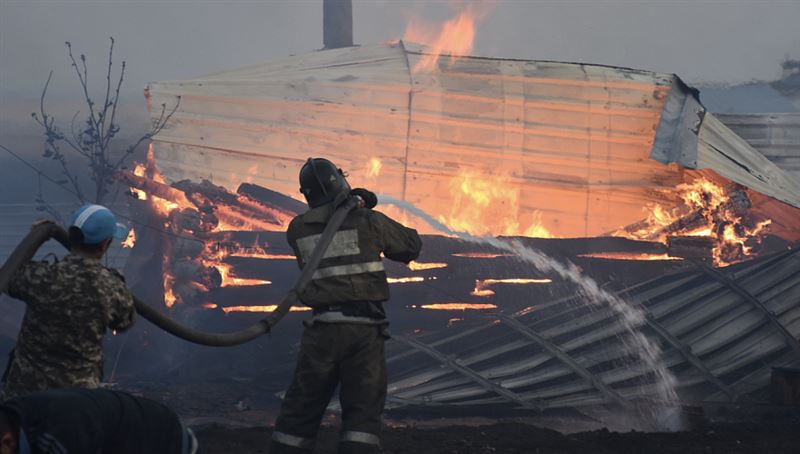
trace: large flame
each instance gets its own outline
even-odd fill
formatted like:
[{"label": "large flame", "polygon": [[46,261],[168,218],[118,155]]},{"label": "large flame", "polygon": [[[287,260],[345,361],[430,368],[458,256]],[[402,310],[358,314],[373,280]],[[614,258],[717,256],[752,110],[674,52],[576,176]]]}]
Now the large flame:
[{"label": "large flame", "polygon": [[432,25],[417,19],[412,20],[408,23],[403,36],[403,40],[427,45],[426,54],[412,67],[412,72],[429,71],[435,69],[442,54],[449,54],[451,63],[459,56],[467,55],[472,52],[476,31],[476,20],[480,18],[473,5],[467,5],[457,16],[439,25]]},{"label": "large flame", "polygon": [[[200,307],[221,309],[226,312],[270,312],[275,306],[243,306],[221,307],[196,296],[218,289],[271,284],[270,280],[237,275],[237,266],[248,261],[232,258],[251,258],[261,260],[296,260],[293,255],[272,252],[264,239],[286,230],[294,214],[259,201],[244,194],[232,194],[224,189],[205,182],[201,184],[186,182],[168,187],[155,167],[151,146],[146,164],[137,165],[133,172],[142,188],[131,188],[132,193],[162,219],[168,235],[162,263],[164,302],[168,306],[194,300]],[[763,235],[770,223],[769,219],[758,222],[744,220],[745,210],[750,207],[750,200],[742,188],[725,188],[710,180],[700,178],[677,187],[678,205],[655,205],[648,208],[646,220],[620,230],[617,234],[632,238],[666,242],[668,237],[693,235],[713,238],[715,246],[713,256],[716,264],[726,264],[753,253],[753,238]],[[534,210],[525,211],[520,188],[511,174],[493,173],[462,169],[447,182],[450,190],[450,202],[441,208],[437,218],[454,230],[466,231],[474,235],[500,235],[538,237],[553,237],[543,224],[540,213]],[[471,296],[489,297],[495,294],[496,286],[542,284],[552,282],[545,278],[498,278],[476,279]],[[475,310],[494,309],[496,305],[457,302],[428,304],[410,307],[434,310]],[[673,258],[662,254],[593,253],[586,256],[620,259],[645,260],[661,260]],[[490,259],[508,257],[513,254],[475,251],[450,253],[454,257],[473,259]],[[357,172],[365,178],[374,178],[380,175],[383,166],[378,158],[372,158]],[[413,284],[438,279],[434,276],[388,277],[390,284]],[[415,272],[449,267],[443,262],[411,262],[407,267]],[[423,220],[408,213],[398,220],[416,227]],[[137,233],[132,229],[125,245],[132,248]],[[247,231],[274,232],[268,235],[246,235]],[[201,246],[186,246],[186,242],[202,242]],[[683,239],[684,244],[694,247],[695,241]],[[249,237],[252,244],[239,243]]]},{"label": "large flame", "polygon": [[750,203],[745,191],[741,188],[728,191],[720,185],[706,178],[698,178],[690,183],[685,183],[675,187],[681,203],[677,206],[652,205],[645,208],[647,215],[645,220],[635,225],[619,231],[614,234],[638,239],[665,242],[668,236],[701,236],[714,238],[715,244],[712,253],[714,265],[723,266],[739,261],[753,253],[749,240],[759,241],[772,221],[763,220],[752,225],[744,218],[744,210],[750,207]]},{"label": "large flame", "polygon": [[518,235],[532,237],[549,238],[553,236],[542,223],[540,211],[534,211],[524,214],[520,213],[520,190],[519,186],[509,182],[507,178],[499,176],[482,174],[471,170],[463,170],[450,181],[452,200],[448,215],[439,215],[439,221],[456,231],[465,231],[475,235]]},{"label": "large flame", "polygon": [[[166,192],[160,189],[159,195],[149,194],[143,189],[132,187],[131,192],[138,199],[146,202],[156,215],[164,220],[164,228],[179,236],[218,232],[255,230],[264,231],[285,231],[292,217],[288,214],[268,207],[244,195],[235,195],[236,205],[209,202],[202,194],[194,193],[188,196],[183,191],[177,190]],[[264,279],[243,278],[236,275],[232,265],[224,261],[226,257],[247,257],[263,259],[294,260],[294,256],[268,253],[264,248],[256,244],[245,246],[237,244],[223,245],[217,241],[209,241],[204,243],[201,256],[196,259],[198,270],[197,281],[190,281],[182,284],[187,290],[206,292],[211,288],[237,286],[270,285],[271,281]],[[177,279],[171,273],[173,262],[171,241],[167,241],[162,263],[164,296],[164,303],[168,308],[182,301],[183,291],[176,291]],[[165,180],[155,167],[152,143],[148,150],[146,163],[136,165],[132,172],[135,176],[145,178],[165,186]],[[208,226],[201,223],[194,226],[178,226],[174,221],[173,214],[187,210],[191,214],[212,211],[215,224]],[[130,235],[124,244],[132,246],[135,240],[135,233],[132,229]],[[170,200],[164,198],[165,194],[169,194]],[[218,276],[214,277],[214,270]]]}]

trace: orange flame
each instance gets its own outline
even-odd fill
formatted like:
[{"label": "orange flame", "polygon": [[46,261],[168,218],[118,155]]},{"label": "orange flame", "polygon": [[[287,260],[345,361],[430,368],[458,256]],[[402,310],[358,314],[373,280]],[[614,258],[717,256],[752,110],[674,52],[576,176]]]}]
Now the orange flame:
[{"label": "orange flame", "polygon": [[136,235],[135,231],[132,227],[128,233],[127,237],[126,238],[121,244],[123,248],[133,248],[135,244],[136,240]]},{"label": "orange flame", "polygon": [[283,254],[271,254],[264,251],[239,251],[237,252],[233,252],[228,255],[231,257],[242,257],[263,259],[272,260],[294,260],[297,258],[293,255]]},{"label": "orange flame", "polygon": [[393,278],[389,277],[388,279],[387,277],[387,282],[391,284],[396,283],[407,283],[422,282],[424,281],[424,277],[413,277]]},{"label": "orange flame", "polygon": [[[278,305],[268,305],[264,306],[230,306],[221,308],[225,313],[238,312],[273,312],[277,309]],[[303,306],[293,306],[290,308],[290,312],[303,312],[313,310],[309,307]]]},{"label": "orange flame", "polygon": [[475,235],[520,235],[532,237],[549,238],[553,236],[543,225],[541,219],[541,212],[535,211],[527,214],[529,224],[526,228],[521,225],[520,202],[520,186],[511,183],[505,178],[494,175],[485,175],[469,170],[463,170],[449,182],[453,198],[449,216],[439,216],[439,221],[456,231],[465,231]]},{"label": "orange flame", "polygon": [[382,168],[382,163],[380,159],[374,157],[369,160],[367,172],[367,178],[375,178],[379,176],[381,172]]},{"label": "orange flame", "polygon": [[[745,243],[753,237],[758,241],[771,223],[771,219],[758,222],[754,227],[749,227],[735,207],[735,203],[722,186],[705,178],[697,178],[692,182],[676,186],[677,194],[682,203],[678,207],[668,208],[658,204],[646,207],[647,218],[634,229],[615,232],[616,235],[640,239],[665,242],[668,235],[698,236],[713,237],[717,243],[712,251],[714,265],[721,266],[732,264],[752,254],[752,248]],[[682,225],[685,221],[689,225]],[[664,258],[652,258],[658,260]]]},{"label": "orange flame", "polygon": [[164,302],[167,308],[171,308],[175,303],[178,300],[173,291],[173,287],[175,279],[170,274],[165,274],[163,283],[164,291]]},{"label": "orange flame", "polygon": [[443,303],[429,304],[417,306],[410,306],[413,308],[417,308],[432,310],[459,310],[463,311],[468,310],[480,310],[495,309],[498,307],[493,304],[467,303],[453,302],[455,303]]},{"label": "orange flame", "polygon": [[[147,196],[146,192],[137,188],[131,187],[130,190],[133,195],[139,200],[147,200]],[[144,165],[140,163],[137,163],[134,169],[133,174],[142,178],[145,174],[146,169]]]},{"label": "orange flame", "polygon": [[518,278],[510,278],[506,279],[492,279],[476,280],[474,289],[471,293],[471,295],[485,297],[495,295],[494,291],[487,288],[491,285],[498,284],[540,284],[551,283],[552,279],[542,278],[538,279]]},{"label": "orange flame", "polygon": [[415,65],[411,72],[430,71],[435,69],[442,54],[450,54],[450,64],[460,55],[466,55],[472,52],[475,37],[476,21],[479,18],[471,4],[466,6],[457,16],[445,22],[439,27],[432,26],[411,20],[408,24],[403,36],[403,40],[420,43],[427,46],[426,52]]},{"label": "orange flame", "polygon": [[272,231],[284,231],[288,226],[288,222],[278,224],[255,218],[242,212],[231,206],[217,205],[214,213],[218,216],[218,225],[214,230],[215,232],[224,231],[245,231],[249,230]]},{"label": "orange flame", "polygon": [[221,279],[220,287],[237,286],[270,285],[273,283],[268,280],[240,278],[236,277],[232,272],[232,265],[225,263],[222,261],[226,254],[224,250],[219,250],[213,254],[208,244],[204,256],[200,261],[204,266],[216,268],[220,275]]},{"label": "orange flame", "polygon": [[269,219],[275,219],[276,223],[256,218],[252,215],[244,212],[233,206],[224,206],[220,205],[215,207],[215,213],[219,220],[219,224],[213,231],[237,231],[250,230],[273,231],[285,231],[294,216],[285,212],[270,208],[242,194],[237,195],[237,203],[241,206],[246,208],[257,214],[262,214]]},{"label": "orange flame", "polygon": [[418,271],[419,270],[423,270],[438,269],[447,267],[448,265],[447,263],[433,262],[420,262],[412,261],[407,265],[410,270]]},{"label": "orange flame", "polygon": [[595,258],[617,260],[653,261],[666,260],[683,260],[681,257],[673,257],[666,253],[662,254],[631,253],[619,252],[599,252],[595,253],[579,254],[578,257]]}]

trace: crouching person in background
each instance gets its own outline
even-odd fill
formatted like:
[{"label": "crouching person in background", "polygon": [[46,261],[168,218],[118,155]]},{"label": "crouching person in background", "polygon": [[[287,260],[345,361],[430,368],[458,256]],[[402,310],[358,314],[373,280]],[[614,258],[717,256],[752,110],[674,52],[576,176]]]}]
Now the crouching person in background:
[{"label": "crouching person in background", "polygon": [[191,430],[185,427],[175,413],[162,404],[122,392],[102,389],[62,389],[30,394],[0,403],[0,454],[192,454],[197,452],[197,442]]}]

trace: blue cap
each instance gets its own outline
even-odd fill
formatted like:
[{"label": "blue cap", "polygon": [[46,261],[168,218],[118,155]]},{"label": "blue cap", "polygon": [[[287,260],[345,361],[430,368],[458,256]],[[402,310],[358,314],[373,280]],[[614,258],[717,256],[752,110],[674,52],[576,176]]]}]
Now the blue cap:
[{"label": "blue cap", "polygon": [[127,237],[128,229],[125,225],[118,223],[113,213],[107,208],[101,205],[87,204],[77,210],[73,213],[71,225],[80,229],[86,244],[98,244],[110,238],[123,239]]}]

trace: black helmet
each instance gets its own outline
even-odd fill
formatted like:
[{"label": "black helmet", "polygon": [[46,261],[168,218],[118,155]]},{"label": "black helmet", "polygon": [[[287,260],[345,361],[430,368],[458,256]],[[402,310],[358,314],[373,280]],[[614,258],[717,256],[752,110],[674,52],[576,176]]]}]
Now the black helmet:
[{"label": "black helmet", "polygon": [[343,171],[335,166],[331,161],[323,158],[309,158],[300,170],[299,178],[300,184],[300,190],[306,198],[308,204],[312,209],[334,201],[339,197],[347,196],[351,189],[346,179]]}]

